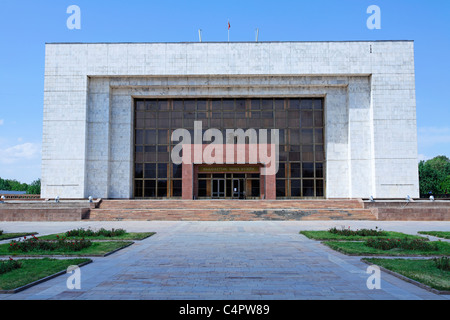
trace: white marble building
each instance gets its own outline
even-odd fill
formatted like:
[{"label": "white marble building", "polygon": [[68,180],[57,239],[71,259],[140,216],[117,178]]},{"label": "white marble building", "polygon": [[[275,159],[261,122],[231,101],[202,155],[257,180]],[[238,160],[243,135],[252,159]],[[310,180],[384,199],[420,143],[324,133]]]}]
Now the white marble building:
[{"label": "white marble building", "polygon": [[141,97],[293,97],[324,97],[324,103],[326,172],[326,198],[398,198],[419,197],[414,57],[414,43],[410,41],[364,41],[360,42],[168,43],[51,43],[46,45],[42,165],[42,198],[85,198],[89,196],[105,198],[133,198],[134,150],[134,116],[133,99]]}]

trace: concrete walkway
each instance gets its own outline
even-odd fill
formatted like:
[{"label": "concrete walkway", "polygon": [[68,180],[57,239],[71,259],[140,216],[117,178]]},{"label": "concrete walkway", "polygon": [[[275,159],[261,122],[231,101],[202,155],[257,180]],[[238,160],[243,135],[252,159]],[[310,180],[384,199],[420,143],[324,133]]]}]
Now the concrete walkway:
[{"label": "concrete walkway", "polygon": [[206,300],[221,299],[369,299],[449,299],[449,296],[436,295],[385,273],[381,273],[381,290],[369,290],[365,284],[369,276],[366,272],[367,266],[357,257],[350,257],[337,253],[315,241],[298,234],[299,230],[323,230],[330,227],[343,225],[355,228],[379,228],[413,234],[421,230],[450,231],[450,222],[404,222],[354,221],[336,222],[330,221],[288,222],[122,222],[37,222],[33,223],[19,222],[0,223],[0,228],[7,232],[38,231],[41,235],[66,231],[73,228],[84,227],[124,228],[128,231],[157,231],[156,235],[107,257],[93,258],[94,262],[81,268],[81,290],[68,290],[66,286],[68,275],[63,275],[14,295],[0,295],[0,299],[196,299]]}]

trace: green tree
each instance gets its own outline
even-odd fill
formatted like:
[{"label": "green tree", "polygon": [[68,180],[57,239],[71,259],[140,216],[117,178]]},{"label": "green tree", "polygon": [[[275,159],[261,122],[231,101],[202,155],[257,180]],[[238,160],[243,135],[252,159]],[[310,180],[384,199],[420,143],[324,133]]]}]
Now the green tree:
[{"label": "green tree", "polygon": [[28,186],[27,193],[28,194],[32,194],[36,195],[41,193],[41,181],[42,180],[38,179],[34,181]]},{"label": "green tree", "polygon": [[450,175],[448,175],[446,179],[441,183],[440,188],[443,192],[445,194],[450,194]]},{"label": "green tree", "polygon": [[448,190],[448,186],[445,182],[450,175],[450,159],[445,156],[438,156],[434,158],[427,161],[421,161],[419,164],[419,177],[420,191],[421,195],[427,195],[430,191],[434,194],[444,194]]}]

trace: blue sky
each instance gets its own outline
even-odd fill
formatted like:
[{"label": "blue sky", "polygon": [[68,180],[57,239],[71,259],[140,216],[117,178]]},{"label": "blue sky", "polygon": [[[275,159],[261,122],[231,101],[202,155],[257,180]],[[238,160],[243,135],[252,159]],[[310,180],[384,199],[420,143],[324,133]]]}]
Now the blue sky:
[{"label": "blue sky", "polygon": [[[23,182],[30,182],[40,177],[44,81],[44,43],[49,42],[181,42],[198,41],[198,29],[202,29],[202,41],[227,41],[227,20],[231,22],[230,41],[255,41],[255,29],[259,27],[259,41],[328,41],[351,40],[415,40],[415,48],[417,112],[419,159],[427,159],[439,155],[450,156],[450,101],[448,94],[450,87],[450,26],[450,1],[434,0],[327,0],[305,1],[301,0],[255,1],[242,0],[210,1],[76,0],[0,0],[0,177],[17,179]],[[65,24],[69,16],[66,11],[70,5],[78,5],[81,9],[81,30],[69,30]],[[369,30],[365,24],[370,15],[365,12],[370,5],[378,5],[381,9],[381,30]]]}]

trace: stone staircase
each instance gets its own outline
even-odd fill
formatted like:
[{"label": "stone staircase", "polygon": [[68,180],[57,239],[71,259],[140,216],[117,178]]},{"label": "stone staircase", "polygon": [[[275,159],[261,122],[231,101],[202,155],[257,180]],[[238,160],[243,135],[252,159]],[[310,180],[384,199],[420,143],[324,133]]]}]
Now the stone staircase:
[{"label": "stone staircase", "polygon": [[102,200],[98,206],[90,209],[89,219],[97,221],[131,220],[156,221],[261,221],[265,220],[278,221],[313,220],[376,220],[370,209],[365,209],[362,200],[354,200],[278,200],[274,201],[246,200],[119,200]]}]

